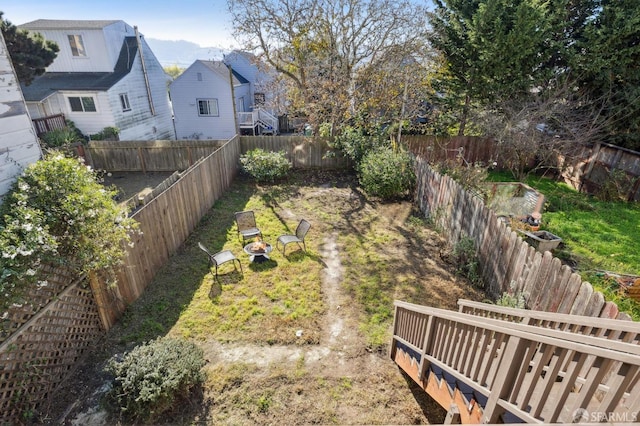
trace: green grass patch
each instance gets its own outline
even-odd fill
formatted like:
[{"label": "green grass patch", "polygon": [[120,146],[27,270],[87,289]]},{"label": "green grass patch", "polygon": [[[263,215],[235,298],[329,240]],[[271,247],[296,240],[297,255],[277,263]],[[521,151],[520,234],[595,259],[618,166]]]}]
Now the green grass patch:
[{"label": "green grass patch", "polygon": [[[619,289],[608,280],[603,278],[602,271],[607,271],[619,274],[640,275],[640,254],[637,249],[637,245],[640,240],[640,205],[637,203],[601,201],[590,195],[578,192],[564,183],[537,176],[530,176],[525,183],[544,194],[545,200],[541,229],[545,229],[562,238],[565,246],[553,254],[577,265],[577,271],[585,281],[589,281],[596,289],[604,294],[606,299],[615,302],[620,309],[632,315],[636,320],[640,320],[640,304],[619,294]],[[499,173],[491,172],[490,181],[515,181],[508,173]]]}]

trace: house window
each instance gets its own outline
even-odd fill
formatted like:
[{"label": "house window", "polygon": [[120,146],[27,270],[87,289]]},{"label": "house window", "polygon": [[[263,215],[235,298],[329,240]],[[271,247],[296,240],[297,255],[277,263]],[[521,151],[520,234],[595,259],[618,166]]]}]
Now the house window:
[{"label": "house window", "polygon": [[71,111],[76,112],[95,112],[97,111],[94,98],[92,97],[68,97],[71,109]]},{"label": "house window", "polygon": [[198,112],[199,116],[219,116],[218,107],[218,103],[217,99],[198,99]]},{"label": "house window", "polygon": [[197,81],[202,81],[202,73],[198,72],[197,75]]},{"label": "house window", "polygon": [[68,37],[73,57],[85,57],[87,56],[82,37],[81,35],[68,35]]},{"label": "house window", "polygon": [[254,103],[256,107],[263,107],[265,104],[265,94],[263,93],[256,92],[254,95]]},{"label": "house window", "polygon": [[131,109],[128,97],[128,94],[124,93],[123,93],[119,95],[122,109],[123,112],[130,111]]}]

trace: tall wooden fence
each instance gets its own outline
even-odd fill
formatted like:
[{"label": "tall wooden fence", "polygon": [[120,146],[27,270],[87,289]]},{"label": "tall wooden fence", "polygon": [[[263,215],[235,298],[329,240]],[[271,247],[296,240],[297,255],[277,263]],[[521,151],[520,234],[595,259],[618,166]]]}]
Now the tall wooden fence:
[{"label": "tall wooden fence", "polygon": [[[558,158],[558,162],[562,167],[561,173],[566,183],[578,190],[591,194],[595,194],[608,182],[614,179],[621,193],[630,201],[640,201],[640,152],[604,143],[599,143],[592,146],[586,146],[579,149],[570,156]],[[480,162],[486,164],[496,161],[499,168],[501,163],[501,153],[498,144],[490,139],[466,136],[460,137],[441,137],[421,135],[402,136],[410,150],[430,162],[439,162],[456,159],[459,155],[469,164]]]},{"label": "tall wooden fence", "polygon": [[173,171],[184,170],[194,165],[197,160],[210,154],[222,146],[227,141],[211,140],[158,140],[154,141],[90,141],[84,149],[84,156],[87,161],[95,170],[106,170],[112,172],[134,171],[147,172]]},{"label": "tall wooden fence", "polygon": [[237,173],[240,148],[239,139],[235,137],[214,152],[197,162],[189,169],[171,186],[137,211],[132,217],[137,221],[142,232],[133,238],[134,247],[127,247],[127,255],[123,266],[117,276],[118,286],[113,290],[107,290],[108,286],[99,277],[91,276],[91,282],[102,320],[108,330],[113,325],[126,307],[141,295],[156,273],[186,240],[201,219],[230,186]]},{"label": "tall wooden fence", "polygon": [[564,265],[548,251],[543,254],[537,251],[497,218],[494,212],[487,208],[481,200],[466,191],[450,177],[441,175],[432,170],[425,159],[418,157],[416,167],[418,181],[416,200],[422,212],[433,219],[453,245],[465,236],[471,238],[475,243],[483,280],[489,293],[496,296],[510,290],[525,293],[530,308],[544,311],[613,318],[630,318],[625,313],[619,313],[618,308],[613,302],[605,302],[602,294],[593,290],[591,284],[582,281],[580,276]]},{"label": "tall wooden fence", "polygon": [[268,151],[273,151],[277,152],[284,151],[287,159],[291,162],[294,168],[310,168],[339,169],[349,167],[351,163],[348,159],[339,152],[332,150],[328,142],[328,138],[316,138],[299,135],[293,135],[289,136],[243,136],[240,138],[241,144],[241,154],[258,148]]},{"label": "tall wooden fence", "polygon": [[152,279],[155,273],[184,242],[200,220],[229,187],[237,172],[240,147],[239,138],[234,138],[213,152],[193,161],[174,183],[134,213],[132,217],[138,221],[142,234],[134,236],[134,247],[128,247],[124,263],[117,276],[118,286],[113,290],[97,276],[77,277],[58,267],[47,272],[47,284],[36,287],[29,298],[31,304],[11,307],[6,317],[0,319],[0,424],[18,424],[25,414],[41,407],[50,398],[55,398],[53,391],[74,368],[80,358],[117,320],[127,306],[138,298]]}]

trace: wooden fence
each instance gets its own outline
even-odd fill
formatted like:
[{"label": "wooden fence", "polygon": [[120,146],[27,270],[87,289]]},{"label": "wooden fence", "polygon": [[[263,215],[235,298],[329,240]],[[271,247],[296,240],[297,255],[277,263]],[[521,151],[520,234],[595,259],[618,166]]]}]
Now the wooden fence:
[{"label": "wooden fence", "polygon": [[285,152],[287,158],[292,164],[294,168],[310,168],[339,169],[350,167],[350,161],[340,153],[332,150],[326,138],[316,138],[299,135],[293,135],[289,136],[243,136],[240,138],[241,144],[241,155],[251,150],[259,148],[266,151]]},{"label": "wooden fence", "polygon": [[[6,318],[0,318],[0,424],[12,424],[19,421],[25,413],[37,409],[51,397],[53,390],[77,365],[79,359],[118,319],[126,307],[140,296],[157,271],[184,242],[201,219],[228,188],[237,173],[240,144],[237,136],[212,152],[211,146],[202,145],[202,159],[191,158],[182,164],[188,168],[156,195],[131,216],[139,223],[142,234],[135,235],[133,247],[126,247],[127,252],[124,263],[117,276],[117,287],[111,288],[98,276],[76,277],[61,268],[47,269],[47,285],[35,287],[29,298],[30,305],[11,307]],[[161,160],[154,164],[169,164]],[[191,155],[200,151],[193,149]]]},{"label": "wooden fence", "polygon": [[[558,159],[558,164],[562,165],[563,169],[561,173],[566,183],[578,190],[593,194],[597,193],[603,186],[607,182],[614,178],[623,195],[630,201],[640,201],[640,152],[604,143],[600,143],[587,147],[583,147],[569,157],[562,157]],[[403,139],[411,151],[432,163],[456,159],[460,154],[468,164],[479,162],[485,164],[496,161],[500,168],[501,160],[501,154],[498,144],[494,140],[475,137],[441,137],[417,135],[403,136]]]},{"label": "wooden fence", "polygon": [[197,160],[210,154],[227,142],[226,141],[210,140],[160,140],[156,141],[90,141],[84,149],[84,156],[87,163],[97,170],[106,170],[112,172],[134,171],[147,172],[153,172],[185,170],[194,165]]},{"label": "wooden fence", "polygon": [[527,296],[527,304],[531,309],[554,312],[593,316],[629,318],[626,314],[618,312],[617,306],[611,302],[605,302],[603,295],[595,291],[588,282],[582,282],[580,275],[573,273],[569,267],[563,264],[548,251],[542,254],[520,238],[518,234],[499,220],[493,211],[487,208],[481,200],[466,191],[450,177],[441,175],[432,170],[425,159],[418,157],[416,162],[417,186],[416,202],[423,213],[431,218],[453,245],[465,237],[471,238],[474,242],[483,280],[489,293],[495,297],[507,291],[521,292]]},{"label": "wooden fence", "polygon": [[186,240],[201,219],[230,186],[238,170],[238,158],[240,154],[239,139],[235,137],[214,152],[197,162],[167,189],[137,211],[132,216],[139,224],[142,234],[136,234],[133,239],[134,247],[127,247],[127,255],[123,266],[117,276],[118,286],[113,290],[107,290],[108,286],[98,277],[92,275],[90,282],[96,298],[102,320],[106,329],[111,328],[126,307],[141,295],[156,273]]}]

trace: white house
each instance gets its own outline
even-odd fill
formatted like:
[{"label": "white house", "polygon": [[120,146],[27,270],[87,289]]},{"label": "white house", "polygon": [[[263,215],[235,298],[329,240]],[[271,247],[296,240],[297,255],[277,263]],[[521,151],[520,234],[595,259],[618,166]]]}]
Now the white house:
[{"label": "white house", "polygon": [[235,117],[235,111],[244,112],[249,104],[250,86],[248,81],[238,73],[231,70],[227,65],[220,61],[213,61],[197,60],[170,84],[170,92],[174,113],[174,121],[177,139],[207,139],[226,140],[231,138],[238,133]]},{"label": "white house", "polygon": [[8,191],[18,175],[22,173],[23,169],[30,164],[39,160],[42,154],[35,131],[24,100],[3,36],[0,31],[0,197],[4,196]]},{"label": "white house", "polygon": [[33,119],[62,114],[86,135],[96,134],[106,127],[119,128],[121,140],[175,139],[172,118],[172,113],[167,87],[171,79],[166,73],[137,29],[120,20],[51,20],[41,19],[17,26],[18,28],[40,33],[48,40],[56,41],[60,49],[57,57],[42,76],[38,77],[28,86],[22,87],[29,112]]},{"label": "white house", "polygon": [[230,67],[249,81],[250,85],[250,89],[249,104],[244,111],[257,111],[266,112],[275,117],[286,112],[284,89],[277,78],[277,73],[265,63],[260,61],[256,56],[248,52],[236,50],[224,55],[223,61]]}]

